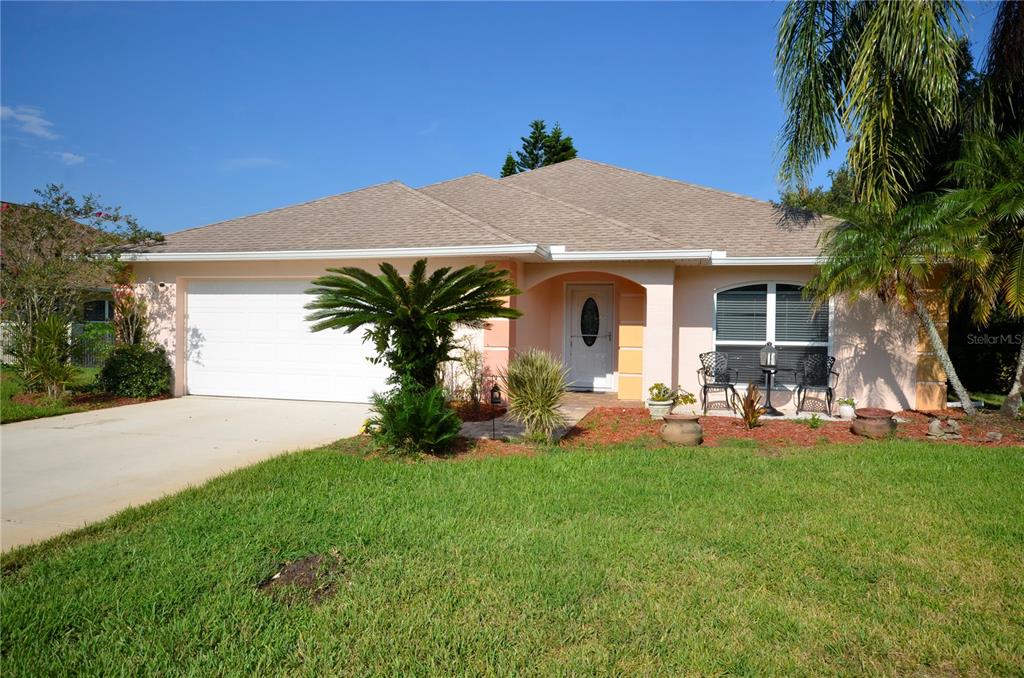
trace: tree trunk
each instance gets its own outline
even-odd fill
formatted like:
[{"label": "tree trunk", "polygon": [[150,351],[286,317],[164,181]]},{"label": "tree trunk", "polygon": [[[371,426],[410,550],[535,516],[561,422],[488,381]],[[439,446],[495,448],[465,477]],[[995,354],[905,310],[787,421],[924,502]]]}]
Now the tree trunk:
[{"label": "tree trunk", "polygon": [[934,321],[923,300],[917,297],[914,301],[914,309],[919,319],[926,329],[931,346],[946,374],[957,396],[961,402],[964,410],[967,414],[974,415],[976,411],[968,393],[962,384],[949,357],[947,349],[940,336]]},{"label": "tree trunk", "polygon": [[1018,357],[1015,373],[1014,380],[1001,408],[1001,414],[1011,418],[1016,417],[1020,408],[1022,399],[1022,378],[1024,378],[1024,341],[1022,341]]}]

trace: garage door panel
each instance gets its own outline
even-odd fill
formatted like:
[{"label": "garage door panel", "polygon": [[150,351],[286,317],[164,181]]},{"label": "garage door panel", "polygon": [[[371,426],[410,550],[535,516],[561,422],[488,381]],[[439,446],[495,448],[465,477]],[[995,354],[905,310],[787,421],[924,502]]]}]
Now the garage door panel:
[{"label": "garage door panel", "polygon": [[364,343],[362,329],[350,334],[336,329],[312,334],[304,317],[308,312],[302,307],[312,298],[304,292],[311,284],[307,281],[202,281],[189,284],[187,307],[190,348],[187,369],[188,393],[200,395],[330,400],[367,403],[372,392],[386,390],[388,371],[382,366],[372,364],[366,359],[374,353],[372,346]]}]

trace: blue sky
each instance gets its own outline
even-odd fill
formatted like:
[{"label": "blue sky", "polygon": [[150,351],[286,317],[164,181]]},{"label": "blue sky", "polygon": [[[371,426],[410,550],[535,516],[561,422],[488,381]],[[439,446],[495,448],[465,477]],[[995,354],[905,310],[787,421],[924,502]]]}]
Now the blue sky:
[{"label": "blue sky", "polygon": [[[584,157],[766,199],[778,197],[776,139],[783,117],[772,74],[775,25],[782,8],[779,3],[540,4],[3,3],[2,12],[2,171],[0,191],[4,200],[31,201],[33,188],[57,181],[76,194],[91,192],[137,216],[145,227],[171,231],[304,201],[394,179],[417,186],[474,172],[496,175],[507,151],[515,147],[532,119],[559,120]],[[970,5],[975,18],[970,36],[978,54],[991,26],[994,4]]]}]

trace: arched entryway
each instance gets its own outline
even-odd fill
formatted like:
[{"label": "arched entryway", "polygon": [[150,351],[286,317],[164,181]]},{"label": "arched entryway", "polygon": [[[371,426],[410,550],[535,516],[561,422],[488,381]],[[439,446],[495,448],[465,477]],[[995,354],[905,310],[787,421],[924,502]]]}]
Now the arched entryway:
[{"label": "arched entryway", "polygon": [[515,301],[524,315],[516,323],[514,351],[536,346],[562,359],[569,372],[569,380],[574,390],[616,393],[621,400],[640,400],[642,395],[643,351],[643,329],[645,321],[645,291],[643,286],[624,277],[600,271],[575,271],[545,278],[525,290]]}]

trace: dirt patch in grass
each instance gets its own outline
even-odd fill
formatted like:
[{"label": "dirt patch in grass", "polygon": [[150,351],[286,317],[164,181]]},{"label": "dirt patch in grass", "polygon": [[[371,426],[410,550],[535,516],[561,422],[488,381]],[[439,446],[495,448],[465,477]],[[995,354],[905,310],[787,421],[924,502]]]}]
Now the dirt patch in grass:
[{"label": "dirt patch in grass", "polygon": [[335,553],[325,555],[319,554],[311,555],[283,564],[276,573],[257,584],[257,588],[282,603],[309,602],[317,604],[337,593],[338,585],[347,579],[347,575],[342,558]]},{"label": "dirt patch in grass", "polygon": [[537,454],[537,448],[528,444],[505,442],[500,440],[460,438],[454,447],[449,453],[432,457],[434,459],[450,459],[458,461],[491,457],[524,456],[533,456]]},{"label": "dirt patch in grass", "polygon": [[[734,444],[736,440],[753,441],[760,448],[771,450],[790,447],[808,447],[829,443],[862,444],[866,439],[851,432],[849,423],[841,421],[823,421],[816,429],[801,421],[762,419],[764,425],[748,430],[738,418],[715,416],[704,416],[700,420],[704,428],[704,445],[713,447]],[[563,440],[563,444],[569,447],[606,445],[647,440],[654,446],[662,444],[659,437],[662,421],[653,421],[645,410],[633,408],[595,408],[575,426]],[[935,413],[904,411],[896,415],[907,423],[898,424],[896,439],[931,440],[927,435],[928,424],[933,415],[952,416],[960,421],[963,439],[935,441],[946,444],[1024,445],[1024,424],[1007,420],[991,414],[980,414],[974,417],[964,417],[962,411],[946,411]],[[984,436],[991,431],[1003,433],[1001,442],[995,443]]]}]

